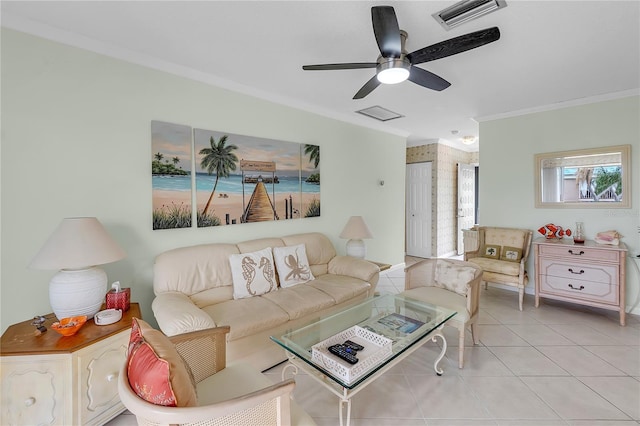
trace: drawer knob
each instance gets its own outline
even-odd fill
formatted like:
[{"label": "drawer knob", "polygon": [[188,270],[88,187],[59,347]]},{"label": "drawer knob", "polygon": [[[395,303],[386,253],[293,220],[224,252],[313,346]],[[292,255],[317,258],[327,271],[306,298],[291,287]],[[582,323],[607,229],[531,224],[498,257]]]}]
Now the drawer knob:
[{"label": "drawer knob", "polygon": [[570,273],[579,275],[584,273],[585,271],[583,270],[578,271],[580,272],[575,272],[572,268],[568,268],[568,270]]},{"label": "drawer knob", "polygon": [[107,381],[112,382],[117,379],[118,375],[118,373],[112,373],[107,376]]},{"label": "drawer knob", "polygon": [[29,397],[24,401],[24,405],[27,407],[33,406],[36,402],[36,399],[33,397]]},{"label": "drawer knob", "polygon": [[579,253],[574,253],[572,249],[569,249],[568,252],[569,253],[572,255],[580,256],[580,255],[584,254],[584,251],[580,250]]},{"label": "drawer knob", "polygon": [[573,286],[572,284],[568,284],[569,287],[574,290],[583,290],[584,288],[583,284],[582,286],[581,284],[579,288]]}]

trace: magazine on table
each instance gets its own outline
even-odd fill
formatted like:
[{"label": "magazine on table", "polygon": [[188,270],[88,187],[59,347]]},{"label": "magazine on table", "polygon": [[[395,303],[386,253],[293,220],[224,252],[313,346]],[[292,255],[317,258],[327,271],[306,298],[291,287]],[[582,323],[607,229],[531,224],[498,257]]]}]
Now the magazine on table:
[{"label": "magazine on table", "polygon": [[411,318],[401,314],[391,313],[390,313],[361,326],[373,332],[387,337],[391,339],[395,342],[398,338],[403,338],[416,330],[426,323],[419,320]]}]

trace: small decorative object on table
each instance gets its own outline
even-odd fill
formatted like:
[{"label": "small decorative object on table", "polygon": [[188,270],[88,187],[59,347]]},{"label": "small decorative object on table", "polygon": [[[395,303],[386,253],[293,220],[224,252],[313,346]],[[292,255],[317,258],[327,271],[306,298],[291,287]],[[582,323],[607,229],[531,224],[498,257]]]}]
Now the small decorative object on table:
[{"label": "small decorative object on table", "polygon": [[63,336],[71,336],[77,333],[78,330],[85,324],[87,320],[87,315],[78,316],[66,318],[62,318],[59,322],[54,322],[50,327]]},{"label": "small decorative object on table", "polygon": [[36,331],[34,333],[35,336],[38,336],[47,331],[47,328],[43,325],[47,319],[43,316],[36,316],[30,324],[36,327]]},{"label": "small decorative object on table", "polygon": [[117,281],[112,284],[111,289],[106,295],[106,309],[117,309],[123,312],[129,311],[130,303],[130,288],[120,288],[120,283],[121,282]]},{"label": "small decorative object on table", "polygon": [[574,243],[579,244],[584,244],[585,240],[584,227],[583,222],[576,222],[575,234],[574,235],[573,240],[574,238]]},{"label": "small decorative object on table", "polygon": [[609,230],[611,231],[598,232],[595,238],[595,241],[600,244],[602,244],[618,246],[620,242],[619,240],[623,236],[615,230]]},{"label": "small decorative object on table", "polygon": [[548,239],[555,239],[553,238],[561,239],[565,236],[571,236],[573,232],[569,229],[563,229],[563,227],[552,224],[554,223],[549,223],[538,229],[538,232],[544,236]]}]

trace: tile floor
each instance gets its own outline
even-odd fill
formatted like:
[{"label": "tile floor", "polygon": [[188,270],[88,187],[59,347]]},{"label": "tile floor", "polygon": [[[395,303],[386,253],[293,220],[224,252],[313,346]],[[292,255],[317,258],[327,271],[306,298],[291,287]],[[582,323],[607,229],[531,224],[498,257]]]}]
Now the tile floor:
[{"label": "tile floor", "polygon": [[[640,316],[627,315],[627,327],[618,326],[618,313],[552,301],[542,300],[540,308],[534,308],[533,296],[525,295],[524,311],[518,311],[517,293],[491,287],[482,290],[479,328],[480,345],[473,346],[469,332],[466,344],[464,369],[457,369],[457,330],[450,327],[443,329],[449,346],[441,366],[446,370],[440,378],[433,372],[433,363],[440,349],[433,344],[428,343],[354,397],[352,404],[352,426],[457,426],[461,425],[532,426],[623,426],[640,424]],[[319,426],[338,425],[338,398],[303,374],[296,376],[295,400],[313,417]],[[401,268],[381,274],[378,290],[383,294],[403,291],[404,273]],[[127,411],[110,422],[110,426],[137,424],[134,417]],[[264,372],[275,381],[280,379],[282,364]],[[407,265],[416,260],[408,257]]]}]

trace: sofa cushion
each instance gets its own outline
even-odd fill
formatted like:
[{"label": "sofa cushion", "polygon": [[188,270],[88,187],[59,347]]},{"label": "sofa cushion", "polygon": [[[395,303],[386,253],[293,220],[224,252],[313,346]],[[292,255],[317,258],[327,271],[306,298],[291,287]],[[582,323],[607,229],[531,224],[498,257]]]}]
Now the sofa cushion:
[{"label": "sofa cushion", "polygon": [[237,245],[217,243],[178,248],[164,252],[157,256],[154,265],[153,289],[155,294],[174,291],[183,293],[189,296],[216,287],[232,285],[233,280],[229,260],[229,255],[239,253]]},{"label": "sofa cushion", "polygon": [[288,314],[290,321],[335,305],[334,299],[327,294],[309,285],[298,285],[293,287],[281,289],[275,292],[268,293],[262,296],[277,305]]},{"label": "sofa cushion", "polygon": [[508,261],[513,262],[520,262],[522,255],[522,248],[506,246],[503,246],[501,252],[500,260]]},{"label": "sofa cushion", "polygon": [[288,314],[274,303],[264,297],[242,298],[244,299],[231,300],[202,308],[215,322],[217,326],[230,326],[230,331],[228,335],[228,340],[234,340],[246,336],[252,335],[264,330],[272,328],[289,320]]},{"label": "sofa cushion", "polygon": [[460,265],[452,262],[442,260],[437,262],[434,279],[434,283],[436,287],[444,288],[457,293],[461,295],[466,296],[469,287],[469,283],[473,280],[476,271],[473,267]]},{"label": "sofa cushion", "polygon": [[514,276],[518,276],[520,272],[520,263],[511,262],[486,258],[482,257],[478,257],[467,260],[479,266],[486,272],[490,272],[507,275]]},{"label": "sofa cushion", "polygon": [[299,244],[294,246],[278,247],[273,248],[274,261],[278,274],[280,286],[284,288],[291,287],[296,285],[305,283],[314,279],[310,269],[304,244]]},{"label": "sofa cushion", "polygon": [[230,255],[229,258],[233,279],[233,295],[234,299],[238,299],[261,295],[277,289],[277,286],[271,248],[266,248],[262,250],[254,252]]},{"label": "sofa cushion", "polygon": [[333,298],[336,304],[341,303],[369,291],[371,287],[369,283],[352,277],[341,275],[326,274],[315,277],[316,279],[304,285],[312,286]]},{"label": "sofa cushion", "polygon": [[142,320],[134,318],[132,322],[132,328],[129,346],[127,364],[127,376],[132,390],[141,398],[155,405],[186,407],[197,405],[196,387],[189,369],[184,362],[169,339],[159,331],[152,328]]},{"label": "sofa cushion", "polygon": [[298,234],[281,237],[287,247],[304,243],[312,274],[316,277],[327,273],[328,267],[328,263],[337,255],[334,246],[330,241],[323,233],[306,233],[302,234]]},{"label": "sofa cushion", "polygon": [[267,248],[279,247],[284,246],[283,240],[279,238],[260,238],[262,239],[257,239],[245,241],[238,243],[237,246],[241,254],[242,253],[246,253],[258,251]]}]

